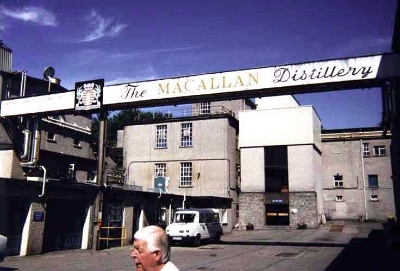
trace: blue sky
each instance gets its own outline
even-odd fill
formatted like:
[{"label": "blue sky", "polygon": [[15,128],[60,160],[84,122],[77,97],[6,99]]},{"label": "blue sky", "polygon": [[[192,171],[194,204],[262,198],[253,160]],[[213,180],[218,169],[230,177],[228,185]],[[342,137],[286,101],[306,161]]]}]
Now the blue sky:
[{"label": "blue sky", "polygon": [[[13,70],[28,70],[28,75],[41,78],[45,66],[53,66],[63,86],[72,89],[76,81],[104,78],[107,84],[120,83],[213,72],[243,69],[325,59],[389,52],[393,31],[396,0],[374,1],[370,0],[300,1],[270,1],[204,0],[200,1],[122,0],[107,1],[95,0],[66,1],[48,0],[0,0],[0,39],[13,50]],[[341,128],[374,126],[379,123],[381,116],[380,94],[378,90],[353,90],[295,96],[300,103],[315,106],[325,128]]]}]

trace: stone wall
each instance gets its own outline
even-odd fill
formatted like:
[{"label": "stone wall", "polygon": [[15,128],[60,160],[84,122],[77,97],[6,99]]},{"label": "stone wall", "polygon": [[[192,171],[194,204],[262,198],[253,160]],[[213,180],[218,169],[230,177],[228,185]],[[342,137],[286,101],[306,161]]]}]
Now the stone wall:
[{"label": "stone wall", "polygon": [[245,229],[246,225],[250,223],[254,225],[254,229],[260,229],[264,227],[266,222],[265,217],[265,197],[264,193],[245,193],[241,192],[239,199],[239,207],[240,205],[239,214],[239,225],[240,229]]},{"label": "stone wall", "polygon": [[290,226],[297,227],[298,223],[302,224],[303,223],[307,224],[307,228],[316,228],[319,226],[319,222],[317,208],[317,194],[312,191],[308,192],[289,192],[289,200],[290,222]]},{"label": "stone wall", "polygon": [[[42,253],[44,230],[46,215],[46,211],[44,207],[41,203],[32,203],[25,222],[22,236],[20,256],[38,254]],[[40,217],[39,221],[35,221],[34,216],[35,216],[35,212],[40,213],[44,216]]]},{"label": "stone wall", "polygon": [[133,243],[133,234],[134,234],[133,230],[134,226],[133,224],[134,220],[133,221],[134,215],[134,210],[133,206],[128,206],[124,208],[124,217],[123,226],[125,227],[126,231],[126,238],[123,242],[124,245],[128,245]]}]

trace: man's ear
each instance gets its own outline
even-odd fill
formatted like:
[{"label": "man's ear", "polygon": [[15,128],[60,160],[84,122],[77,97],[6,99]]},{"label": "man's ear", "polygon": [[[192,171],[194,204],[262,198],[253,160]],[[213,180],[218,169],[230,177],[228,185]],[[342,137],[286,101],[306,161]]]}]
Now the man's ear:
[{"label": "man's ear", "polygon": [[162,255],[161,251],[158,250],[153,253],[154,254],[154,258],[156,262],[161,262],[162,256]]}]

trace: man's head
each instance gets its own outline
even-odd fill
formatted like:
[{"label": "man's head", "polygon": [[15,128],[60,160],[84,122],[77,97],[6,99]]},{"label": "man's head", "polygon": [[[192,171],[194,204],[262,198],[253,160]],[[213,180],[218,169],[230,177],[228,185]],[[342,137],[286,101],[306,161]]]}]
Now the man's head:
[{"label": "man's head", "polygon": [[131,256],[134,260],[137,270],[144,271],[155,270],[159,270],[163,265],[169,261],[170,254],[170,250],[168,242],[168,238],[164,230],[157,226],[148,226],[136,232],[134,236],[134,247]]}]

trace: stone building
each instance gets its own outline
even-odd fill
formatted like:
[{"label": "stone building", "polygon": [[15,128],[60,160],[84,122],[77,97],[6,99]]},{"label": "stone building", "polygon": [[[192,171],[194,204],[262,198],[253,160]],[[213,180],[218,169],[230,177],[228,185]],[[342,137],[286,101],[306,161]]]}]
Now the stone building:
[{"label": "stone building", "polygon": [[295,100],[288,96],[273,98],[264,98],[258,101],[259,109],[254,111],[244,111],[239,113],[239,124],[240,130],[239,143],[241,159],[241,191],[239,199],[239,227],[244,228],[249,222],[256,228],[277,225],[283,225],[295,227],[305,224],[309,227],[317,227],[327,219],[385,220],[394,214],[393,180],[391,174],[391,161],[389,149],[391,138],[390,132],[384,136],[383,131],[378,128],[321,131],[321,121],[312,106],[299,106]]},{"label": "stone building", "polygon": [[209,207],[220,208],[224,223],[228,223],[224,230],[229,231],[237,224],[238,192],[240,187],[239,172],[240,167],[239,153],[237,148],[238,130],[238,121],[235,117],[240,110],[254,108],[254,104],[250,101],[239,100],[227,102],[206,102],[192,105],[192,115],[170,119],[157,123],[141,123],[125,126],[123,133],[123,158],[128,177],[125,183],[142,187],[144,191],[157,189],[155,179],[159,177],[166,178],[168,184],[166,189],[168,194],[191,196],[203,198],[212,197],[231,199],[233,204],[227,206],[216,201],[208,203]]},{"label": "stone building", "polygon": [[[95,192],[92,182],[95,178],[96,170],[96,158],[91,147],[91,116],[67,114],[55,114],[51,116],[36,115],[20,117],[9,117],[0,119],[0,212],[2,216],[0,223],[0,233],[8,236],[8,254],[13,255],[35,254],[47,251],[71,248],[80,248],[84,242],[83,237],[84,228],[88,221],[88,211],[92,203]],[[0,53],[2,62],[0,74],[0,101],[8,99],[63,92],[68,91],[59,84],[59,79],[51,78],[47,80],[35,78],[27,75],[26,71],[12,72],[11,62],[12,51],[2,44]]]},{"label": "stone building", "polygon": [[395,216],[393,182],[392,177],[390,148],[391,138],[390,132],[384,138],[382,135],[383,131],[375,128],[364,128],[362,129],[332,130],[323,131],[322,136],[322,175],[324,206],[324,213],[330,218],[335,219],[386,220],[389,216]]},{"label": "stone building", "polygon": [[309,106],[300,107],[291,97],[281,97],[281,103],[269,103],[273,98],[265,98],[258,101],[259,109],[252,111],[244,111],[239,113],[239,124],[240,130],[239,143],[241,159],[241,186],[239,219],[240,227],[244,227],[249,223],[253,224],[255,228],[262,228],[268,225],[284,225],[291,226],[304,223],[311,227],[318,227],[323,210],[322,204],[321,169],[321,151],[322,147],[320,133],[321,122],[313,107]]}]

